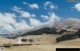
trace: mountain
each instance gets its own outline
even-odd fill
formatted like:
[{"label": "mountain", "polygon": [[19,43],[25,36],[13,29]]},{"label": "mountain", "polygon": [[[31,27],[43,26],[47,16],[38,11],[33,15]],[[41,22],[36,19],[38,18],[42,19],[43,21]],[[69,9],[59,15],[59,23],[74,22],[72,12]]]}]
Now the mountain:
[{"label": "mountain", "polygon": [[80,19],[72,18],[68,18],[63,20],[62,19],[59,23],[58,21],[56,28],[65,29],[80,29]]},{"label": "mountain", "polygon": [[32,30],[23,34],[19,34],[15,36],[11,35],[13,36],[7,37],[10,38],[15,38],[20,36],[33,35],[40,35],[44,33],[47,34],[59,34],[57,33],[55,28],[54,28],[45,27],[40,29],[34,30]]},{"label": "mountain", "polygon": [[[56,37],[56,41],[59,41],[57,42],[62,41],[73,39],[78,38],[80,37],[78,37],[80,34],[79,33],[80,31],[75,31],[80,29],[80,20],[78,19],[73,18],[69,18],[67,19],[61,20],[61,21],[56,23],[56,24],[53,25],[53,27],[47,27],[50,25],[43,25],[35,27],[29,30],[25,30],[24,33],[20,32],[17,34],[12,34],[6,38],[16,38],[20,36],[34,35],[42,35],[43,33],[48,34],[59,34],[61,36],[57,38]],[[65,33],[66,31],[66,35]],[[70,32],[70,33],[69,34],[69,32]],[[21,33],[22,33],[22,34],[21,35]],[[63,36],[63,34],[64,34],[64,35]]]}]

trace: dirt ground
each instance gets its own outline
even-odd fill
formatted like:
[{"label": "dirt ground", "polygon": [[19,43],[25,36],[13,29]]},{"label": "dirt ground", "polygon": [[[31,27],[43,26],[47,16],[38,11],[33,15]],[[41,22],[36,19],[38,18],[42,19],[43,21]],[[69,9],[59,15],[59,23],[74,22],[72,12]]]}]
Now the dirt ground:
[{"label": "dirt ground", "polygon": [[[56,51],[56,48],[80,48],[80,38],[79,38],[72,40],[64,41],[57,43],[55,43],[55,39],[59,36],[57,35],[42,35],[38,36],[34,35],[36,36],[27,36],[23,37],[28,39],[31,38],[35,40],[32,44],[34,45],[26,46],[28,45],[20,46],[12,46],[9,48],[5,48],[5,51]],[[11,44],[16,44],[17,42],[16,41],[12,39],[0,38],[0,45],[3,44],[9,44],[11,41]],[[24,43],[28,43],[30,42],[26,42]]]},{"label": "dirt ground", "polygon": [[56,48],[80,48],[80,46],[68,46],[56,45],[33,45],[31,46],[20,46],[16,47],[6,48],[5,51],[56,51]]}]

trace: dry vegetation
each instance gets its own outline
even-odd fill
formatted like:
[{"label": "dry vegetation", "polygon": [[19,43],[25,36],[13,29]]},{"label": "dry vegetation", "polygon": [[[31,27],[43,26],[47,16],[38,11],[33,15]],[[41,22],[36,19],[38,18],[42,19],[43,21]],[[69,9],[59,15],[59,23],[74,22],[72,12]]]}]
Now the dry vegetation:
[{"label": "dry vegetation", "polygon": [[6,48],[6,51],[55,51],[57,47],[58,48],[80,48],[80,46],[69,46],[61,45],[57,44],[59,45],[55,44],[57,45],[38,45],[26,46],[20,46],[16,47]]},{"label": "dry vegetation", "polygon": [[4,38],[0,38],[0,45],[3,44],[9,44],[9,43],[13,44],[17,43],[15,40],[11,39]]},{"label": "dry vegetation", "polygon": [[[31,38],[35,39],[35,40],[32,44],[34,45],[26,46],[13,46],[9,48],[5,48],[5,51],[55,51],[57,47],[58,48],[80,48],[80,38],[72,40],[64,41],[57,43],[55,43],[55,39],[60,36],[58,35],[49,35],[43,34],[45,35],[39,35],[27,36],[23,37],[28,39]],[[10,42],[13,44],[18,43],[16,41],[12,39],[0,38],[0,44],[8,44]],[[28,43],[30,42],[25,42]]]}]

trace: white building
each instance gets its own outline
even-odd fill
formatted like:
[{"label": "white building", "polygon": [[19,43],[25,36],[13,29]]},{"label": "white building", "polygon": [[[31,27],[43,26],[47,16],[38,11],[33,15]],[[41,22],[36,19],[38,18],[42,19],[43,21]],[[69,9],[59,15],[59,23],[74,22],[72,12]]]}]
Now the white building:
[{"label": "white building", "polygon": [[16,39],[18,44],[22,44],[22,40],[21,42],[22,37],[19,37]]}]

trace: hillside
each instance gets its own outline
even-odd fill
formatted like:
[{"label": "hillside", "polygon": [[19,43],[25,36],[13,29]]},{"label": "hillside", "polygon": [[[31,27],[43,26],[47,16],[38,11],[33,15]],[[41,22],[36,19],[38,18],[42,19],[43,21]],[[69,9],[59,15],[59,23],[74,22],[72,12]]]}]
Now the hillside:
[{"label": "hillside", "polygon": [[[80,46],[80,38],[75,39],[71,40],[63,41],[56,43],[56,38],[61,36],[58,34],[59,35],[55,34],[45,34],[41,35],[33,35],[23,36],[24,39],[31,39],[35,40],[32,42],[26,41],[25,44],[30,44],[30,43],[34,45],[28,46],[24,45],[26,46],[13,46],[10,48],[5,48],[6,51],[55,51],[57,47],[58,48],[79,48]],[[16,40],[3,38],[0,38],[0,44],[8,44],[10,41],[12,45],[13,44],[17,43]]]},{"label": "hillside", "polygon": [[57,45],[61,45],[68,46],[80,46],[80,38],[75,39],[66,41],[64,41],[57,43]]},{"label": "hillside", "polygon": [[70,46],[58,45],[33,45],[31,46],[24,46],[20,47],[22,46],[18,47],[6,48],[6,51],[56,51],[56,48],[80,48],[80,46]]},{"label": "hillside", "polygon": [[4,38],[0,38],[0,45],[5,44],[10,44],[8,43],[12,44],[16,44],[17,42],[15,40],[11,39]]},{"label": "hillside", "polygon": [[[47,44],[45,45],[44,44],[35,44],[35,45],[31,45],[31,46],[16,46],[14,47],[13,45],[11,48],[6,48],[5,50],[7,51],[56,51],[56,48],[80,48],[80,39],[68,40],[68,41],[59,42],[59,43],[53,43],[53,44],[49,44],[47,45]],[[49,36],[48,38],[45,36],[45,39],[47,38],[47,41],[49,41],[48,44],[49,42],[52,42],[51,39],[48,39],[48,38],[50,38]],[[42,41],[42,42],[46,42],[46,40],[44,40],[44,38],[42,38],[42,40],[40,42]],[[29,36],[30,37],[30,36]],[[36,37],[37,38],[37,37]],[[50,41],[49,40],[50,40]]]}]

